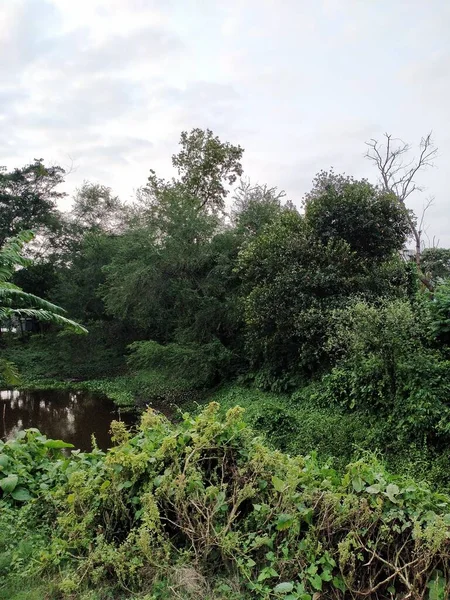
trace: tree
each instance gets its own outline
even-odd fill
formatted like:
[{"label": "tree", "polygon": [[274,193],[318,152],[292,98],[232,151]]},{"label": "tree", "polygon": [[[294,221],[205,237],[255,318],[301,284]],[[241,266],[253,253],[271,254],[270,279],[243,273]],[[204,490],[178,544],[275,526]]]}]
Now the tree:
[{"label": "tree", "polygon": [[310,377],[329,367],[330,363],[325,343],[333,311],[346,305],[352,296],[358,295],[371,300],[405,294],[408,279],[404,264],[395,253],[403,244],[407,228],[403,212],[391,195],[377,190],[365,181],[360,182],[327,173],[322,173],[316,178],[312,192],[306,196],[304,216],[293,210],[285,210],[255,238],[243,246],[238,258],[238,269],[242,283],[242,305],[246,327],[246,348],[254,369],[262,374],[259,378],[264,385],[297,385],[297,377]]},{"label": "tree", "polygon": [[[407,199],[415,192],[424,190],[416,183],[416,177],[419,172],[433,165],[433,161],[437,154],[437,150],[434,146],[431,133],[427,134],[420,142],[418,158],[414,158],[405,161],[406,157],[411,150],[411,146],[399,139],[393,138],[392,135],[386,133],[384,137],[386,141],[384,145],[374,138],[367,142],[368,150],[365,156],[375,164],[380,176],[381,184],[385,191],[393,193],[400,203],[406,208]],[[420,265],[422,245],[422,235],[423,215],[419,224],[412,211],[407,212],[410,233],[415,242],[415,258],[418,269],[420,270]],[[423,282],[427,285],[425,278]],[[429,202],[425,209],[429,207]]]},{"label": "tree", "polygon": [[347,243],[339,240],[323,245],[312,233],[303,216],[293,211],[285,213],[251,242],[242,249],[238,259],[238,267],[242,283],[242,304],[246,326],[247,351],[254,369],[265,373],[265,383],[270,385],[287,375],[310,374],[320,367],[324,358],[322,350],[324,336],[326,329],[327,311],[339,304],[339,297],[349,295],[353,287],[352,280],[356,267],[356,262]]},{"label": "tree", "polygon": [[59,214],[56,207],[56,201],[65,195],[55,189],[63,182],[65,171],[60,166],[46,167],[41,158],[22,168],[7,172],[4,167],[0,172],[0,246],[4,244],[7,239],[18,234],[20,231],[32,229],[38,232],[42,229],[52,229],[58,226],[59,220]]},{"label": "tree", "polygon": [[189,195],[177,186],[158,190],[156,195],[151,191],[143,202],[143,211],[137,223],[119,239],[117,253],[106,270],[107,279],[104,288],[104,297],[109,313],[119,319],[129,321],[151,339],[165,343],[174,340],[175,331],[181,332],[191,328],[196,330],[194,337],[204,339],[204,321],[211,310],[209,293],[203,288],[205,275],[213,268],[211,241],[219,222],[216,216],[200,211],[198,199]]},{"label": "tree", "polygon": [[206,343],[215,337],[225,335],[224,312],[226,293],[220,280],[220,273],[227,272],[226,281],[231,272],[230,257],[237,254],[235,238],[227,233],[221,212],[228,192],[225,186],[232,183],[243,172],[239,161],[243,152],[241,148],[221,141],[208,130],[195,129],[181,134],[180,152],[172,157],[173,165],[178,169],[179,178],[166,181],[157,177],[152,170],[146,187],[139,190],[137,202],[134,207],[129,230],[122,236],[117,254],[106,270],[107,280],[103,289],[107,309],[113,317],[132,322],[146,337],[161,343]]},{"label": "tree", "polygon": [[289,204],[283,206],[282,201],[286,195],[284,191],[278,191],[276,187],[270,188],[266,185],[251,185],[249,181],[241,180],[239,185],[234,192],[233,199],[234,201],[231,213],[231,221],[237,232],[247,237],[252,237],[259,234],[267,224],[272,222],[277,219],[284,210],[294,208]]},{"label": "tree", "polygon": [[126,206],[121,202],[117,196],[113,196],[111,188],[96,183],[84,182],[81,187],[77,189],[73,201],[73,205],[69,215],[70,220],[83,234],[87,231],[94,232],[102,232],[110,234],[116,234],[124,230],[129,211]]},{"label": "tree", "polygon": [[181,150],[172,157],[172,163],[178,172],[180,182],[187,193],[199,199],[201,208],[212,210],[223,209],[226,197],[229,193],[225,186],[232,185],[243,172],[241,161],[243,150],[240,146],[236,146],[227,142],[223,142],[208,129],[204,130],[196,128],[189,133],[185,131],[181,134],[180,142]]},{"label": "tree", "polygon": [[105,269],[111,262],[120,245],[120,236],[110,235],[95,230],[86,232],[68,257],[68,264],[59,266],[57,270],[50,293],[51,298],[68,309],[73,316],[88,323],[92,321],[111,320],[107,314],[101,294],[101,288],[106,279]]},{"label": "tree", "polygon": [[392,256],[395,251],[399,251],[405,244],[409,230],[409,222],[407,212],[403,205],[399,203],[393,193],[385,190],[379,190],[364,179],[360,181],[330,172],[321,171],[316,177],[313,183],[313,188],[305,197],[304,205],[306,221],[325,244],[330,240],[339,238],[347,242],[352,250],[365,258],[384,260]]}]

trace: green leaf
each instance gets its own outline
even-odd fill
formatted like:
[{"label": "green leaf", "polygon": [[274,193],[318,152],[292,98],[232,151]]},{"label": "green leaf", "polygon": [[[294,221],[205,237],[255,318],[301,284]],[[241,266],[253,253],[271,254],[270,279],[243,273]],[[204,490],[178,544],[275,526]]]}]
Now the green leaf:
[{"label": "green leaf", "polygon": [[395,484],[389,484],[386,489],[386,495],[392,503],[397,503],[395,496],[399,494],[401,492],[400,491],[399,487]]},{"label": "green leaf", "polygon": [[267,567],[262,570],[257,579],[258,582],[264,581],[267,579],[279,576],[276,570],[270,567]]},{"label": "green leaf", "polygon": [[4,454],[0,454],[0,467],[1,469],[6,468],[9,462],[9,457]]},{"label": "green leaf", "polygon": [[316,576],[310,577],[310,582],[313,587],[317,590],[322,590],[322,579],[319,574],[314,575]]},{"label": "green leaf", "polygon": [[360,476],[358,475],[352,479],[352,485],[354,490],[359,493],[360,492],[364,489],[364,482]]},{"label": "green leaf", "polygon": [[0,486],[3,490],[6,493],[10,493],[16,488],[18,481],[18,476],[14,474],[11,474],[6,477],[0,480]]},{"label": "green leaf", "polygon": [[289,514],[279,514],[277,520],[276,528],[278,531],[282,531],[288,529],[293,524],[294,520],[294,519],[293,515]]},{"label": "green leaf", "polygon": [[340,576],[335,576],[332,581],[335,588],[336,588],[345,593],[346,589],[346,586],[343,580]]},{"label": "green leaf", "polygon": [[29,492],[26,488],[20,486],[15,488],[11,495],[13,499],[18,501],[23,502],[27,501],[31,499],[31,496]]},{"label": "green leaf", "polygon": [[367,493],[372,494],[377,494],[381,492],[381,485],[379,484],[373,484],[375,485],[368,486],[365,490]]},{"label": "green leaf", "polygon": [[292,591],[295,585],[291,582],[281,582],[272,590],[276,593],[286,594]]},{"label": "green leaf", "polygon": [[272,484],[275,490],[280,493],[284,491],[286,487],[286,483],[282,480],[276,476],[272,476]]},{"label": "green leaf", "polygon": [[43,445],[48,448],[55,449],[70,448],[74,448],[74,445],[70,443],[65,442],[61,440],[47,440]]}]

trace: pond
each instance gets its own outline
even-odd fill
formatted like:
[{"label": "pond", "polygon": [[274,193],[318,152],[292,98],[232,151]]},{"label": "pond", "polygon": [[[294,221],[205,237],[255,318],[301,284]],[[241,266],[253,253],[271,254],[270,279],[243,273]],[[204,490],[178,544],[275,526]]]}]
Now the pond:
[{"label": "pond", "polygon": [[110,431],[110,424],[112,420],[123,420],[129,425],[134,422],[133,416],[128,414],[121,415],[115,404],[106,397],[86,392],[74,392],[63,390],[34,391],[26,390],[1,390],[0,395],[0,439],[12,439],[20,430],[33,427],[38,429],[49,438],[60,439],[74,444],[75,448],[85,451],[92,450],[91,437],[94,433],[98,446],[105,451],[111,444]]}]

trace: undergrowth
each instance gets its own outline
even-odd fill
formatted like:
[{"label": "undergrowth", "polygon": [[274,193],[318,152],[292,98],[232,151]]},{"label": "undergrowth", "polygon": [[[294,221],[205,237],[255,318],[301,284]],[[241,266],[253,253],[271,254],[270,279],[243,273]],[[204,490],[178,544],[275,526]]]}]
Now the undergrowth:
[{"label": "undergrowth", "polygon": [[312,384],[292,394],[279,394],[239,385],[222,386],[207,398],[219,403],[223,412],[236,405],[245,408],[245,421],[274,448],[292,454],[309,454],[314,451],[322,461],[327,461],[340,472],[353,460],[364,452],[369,452],[380,457],[391,471],[427,481],[436,488],[446,492],[450,491],[450,474],[448,467],[450,456],[447,448],[434,449],[419,438],[403,439],[397,437],[389,419],[381,419],[360,410],[350,411],[332,404],[317,403],[316,385]]},{"label": "undergrowth", "polygon": [[392,475],[370,454],[349,464],[343,475],[312,456],[292,456],[267,448],[244,423],[241,408],[232,408],[223,415],[215,402],[194,417],[187,414],[176,427],[150,409],[145,412],[136,433],[128,432],[123,423],[112,423],[115,446],[107,452],[63,454],[63,443],[47,439],[34,429],[15,440],[0,444],[0,557],[1,571],[0,596],[22,579],[45,581],[55,599],[142,598],[153,600],[172,598],[240,598],[300,600],[363,598],[402,598],[444,600],[449,594],[450,496],[433,492],[424,484]]}]

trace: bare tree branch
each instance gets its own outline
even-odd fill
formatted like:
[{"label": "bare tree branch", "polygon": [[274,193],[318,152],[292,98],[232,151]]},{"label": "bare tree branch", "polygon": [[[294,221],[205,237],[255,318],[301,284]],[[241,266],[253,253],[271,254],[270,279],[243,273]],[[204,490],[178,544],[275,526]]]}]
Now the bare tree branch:
[{"label": "bare tree branch", "polygon": [[[424,190],[416,181],[416,177],[420,171],[432,166],[438,150],[433,143],[431,132],[422,138],[419,147],[419,156],[405,161],[406,155],[410,152],[411,146],[398,138],[393,138],[391,134],[384,133],[385,142],[384,144],[373,138],[366,143],[367,147],[366,157],[374,163],[379,173],[381,184],[385,191],[391,193],[406,207],[406,200],[415,192]],[[434,199],[426,201],[419,223],[412,211],[407,210],[407,216],[411,234],[415,244],[415,260],[420,273],[420,259],[422,247],[422,238],[425,213],[432,204]]]}]

